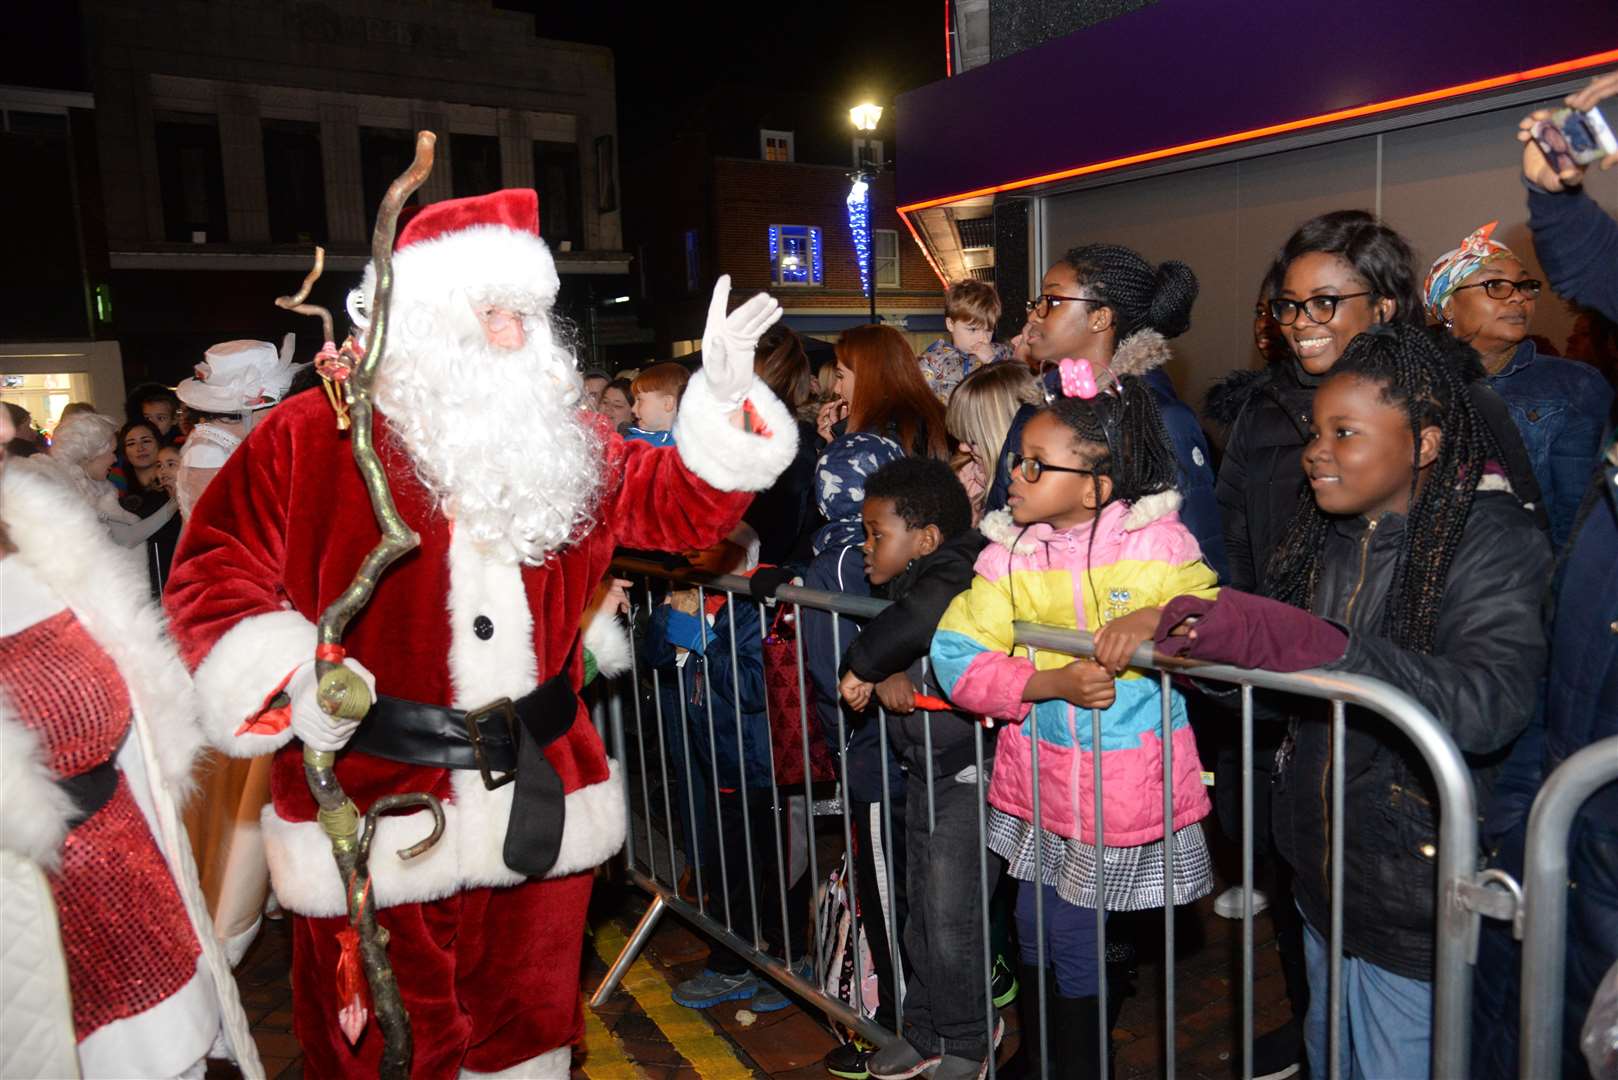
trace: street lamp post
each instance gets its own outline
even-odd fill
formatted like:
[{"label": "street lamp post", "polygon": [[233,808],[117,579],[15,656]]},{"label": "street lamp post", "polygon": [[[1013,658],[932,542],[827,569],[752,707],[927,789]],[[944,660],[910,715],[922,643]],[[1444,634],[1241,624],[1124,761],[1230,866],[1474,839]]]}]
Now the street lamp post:
[{"label": "street lamp post", "polygon": [[[862,157],[856,172],[850,175],[853,182],[848,200],[849,217],[858,255],[862,256],[866,288],[869,300],[870,322],[875,325],[878,321],[876,298],[877,285],[875,267],[874,234],[871,229],[872,184],[883,166],[879,155],[868,161]],[[875,131],[882,115],[883,107],[870,103],[863,103],[850,109],[850,118],[857,130],[868,133]],[[863,238],[864,252],[858,251]]]}]

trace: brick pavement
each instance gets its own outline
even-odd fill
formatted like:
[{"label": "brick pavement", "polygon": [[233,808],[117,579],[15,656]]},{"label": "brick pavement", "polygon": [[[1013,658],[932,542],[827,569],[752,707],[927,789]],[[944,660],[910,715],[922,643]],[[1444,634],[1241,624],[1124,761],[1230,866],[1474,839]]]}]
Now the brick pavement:
[{"label": "brick pavement", "polygon": [[[701,938],[674,916],[664,918],[645,953],[647,971],[663,981],[639,992],[651,1005],[620,988],[590,1020],[588,1041],[612,1040],[575,1057],[574,1080],[614,1080],[635,1076],[656,1080],[720,1080],[725,1077],[767,1077],[796,1080],[825,1077],[818,1062],[836,1043],[815,1010],[796,1005],[775,1013],[752,1017],[739,1002],[697,1014],[666,1003],[667,987],[701,970],[708,949]],[[1239,924],[1214,917],[1211,897],[1180,911],[1176,924],[1177,1074],[1186,1080],[1228,1080],[1237,1036]],[[269,1078],[297,1080],[303,1076],[301,1053],[291,1030],[290,927],[286,921],[268,922],[236,974],[242,997]],[[1136,938],[1141,954],[1136,993],[1126,1001],[1115,1036],[1119,1080],[1162,1076],[1162,920],[1159,912],[1137,918]],[[1255,988],[1256,1030],[1261,1033],[1285,1019],[1287,1008],[1269,920],[1263,914],[1254,922],[1257,945]],[[595,922],[607,939],[626,935],[645,906],[643,896],[605,889]],[[606,972],[600,950],[587,948],[580,989],[588,995]],[[706,1034],[706,1056],[698,1068],[682,1055],[675,1042],[690,1045],[692,1035]],[[1005,1010],[1009,1033],[1000,1057],[1008,1058],[1017,1046],[1017,1009]],[[215,1080],[237,1076],[235,1069],[216,1062],[207,1075]],[[676,1026],[686,1034],[670,1038]]]}]

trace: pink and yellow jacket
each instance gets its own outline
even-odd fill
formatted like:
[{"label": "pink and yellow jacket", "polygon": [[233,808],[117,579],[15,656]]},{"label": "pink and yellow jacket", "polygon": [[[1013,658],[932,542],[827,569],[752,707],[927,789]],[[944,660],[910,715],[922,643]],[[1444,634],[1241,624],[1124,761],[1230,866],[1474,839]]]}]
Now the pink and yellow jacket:
[{"label": "pink and yellow jacket", "polygon": [[[1196,540],[1178,518],[1179,495],[1173,491],[1106,507],[1096,521],[1059,532],[1042,523],[1023,530],[1004,511],[986,516],[980,529],[992,542],[978,558],[973,585],[953,601],[940,623],[930,651],[934,672],[953,703],[962,710],[1021,723],[1001,730],[988,801],[1002,811],[1033,822],[1033,735],[1038,735],[1042,827],[1058,835],[1095,843],[1091,715],[1065,701],[1022,702],[1023,688],[1035,671],[1059,668],[1073,661],[1069,655],[1039,650],[1032,661],[1012,644],[1012,623],[1018,620],[1059,628],[1089,630],[1141,608],[1159,606],[1180,595],[1216,596],[1216,575],[1203,560]],[[1137,846],[1163,838],[1162,689],[1156,675],[1130,670],[1117,681],[1115,704],[1101,712],[1104,842],[1111,846]],[[1206,817],[1211,807],[1201,781],[1201,766],[1181,695],[1170,690],[1175,830]]]}]

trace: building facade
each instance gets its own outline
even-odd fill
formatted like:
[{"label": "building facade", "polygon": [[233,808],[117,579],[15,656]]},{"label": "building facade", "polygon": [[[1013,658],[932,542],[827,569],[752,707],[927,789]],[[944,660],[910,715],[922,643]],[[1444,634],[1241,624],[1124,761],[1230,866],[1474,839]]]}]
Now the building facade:
[{"label": "building facade", "polygon": [[415,201],[430,202],[511,187],[534,187],[540,192],[542,233],[554,249],[564,284],[559,307],[581,328],[586,350],[599,343],[589,333],[610,320],[597,305],[626,291],[630,257],[623,251],[614,64],[610,49],[538,38],[530,15],[499,10],[485,0],[217,0],[213,2],[85,0],[83,9],[89,72],[95,95],[95,142],[113,319],[104,330],[120,339],[131,374],[171,382],[187,373],[207,343],[230,336],[275,337],[288,330],[310,335],[311,323],[273,308],[274,297],[295,290],[317,243],[327,247],[327,273],[315,296],[336,311],[367,257],[376,208],[388,184],[410,162],[417,130],[438,134],[435,168]]},{"label": "building facade", "polygon": [[[852,131],[846,106],[819,100],[796,102],[788,98],[765,111],[749,111],[746,105],[693,118],[689,131],[669,137],[659,152],[656,189],[646,201],[656,214],[644,252],[660,357],[679,356],[698,348],[709,296],[718,274],[730,273],[735,296],[766,290],[781,300],[786,323],[806,336],[832,342],[843,329],[871,322],[871,306],[848,199],[858,176],[867,180],[870,269],[875,273],[877,318],[906,334],[919,349],[942,332],[942,280],[896,212],[891,124],[864,135]],[[745,94],[720,92],[717,96],[731,103],[745,102]]]}]

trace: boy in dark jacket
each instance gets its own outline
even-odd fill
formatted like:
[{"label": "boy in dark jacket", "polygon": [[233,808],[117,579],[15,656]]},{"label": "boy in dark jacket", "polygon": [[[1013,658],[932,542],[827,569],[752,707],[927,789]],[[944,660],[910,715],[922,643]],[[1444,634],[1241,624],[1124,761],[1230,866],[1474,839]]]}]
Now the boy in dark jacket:
[{"label": "boy in dark jacket", "polygon": [[985,538],[972,529],[969,497],[945,463],[911,457],[884,466],[867,481],[862,512],[866,538],[863,548],[867,578],[895,602],[869,623],[847,652],[839,693],[857,711],[879,703],[885,711],[889,742],[909,773],[905,810],[909,910],[902,933],[912,972],[906,983],[903,1038],[873,1056],[868,1063],[870,1077],[909,1076],[936,1065],[937,1078],[976,1077],[994,1045],[985,1025],[982,894],[973,879],[985,860],[991,893],[1000,874],[999,860],[987,854],[977,824],[986,777],[978,776],[974,718],[960,713],[917,710],[916,694],[939,695],[925,665],[934,632],[949,603],[970,585]]}]

